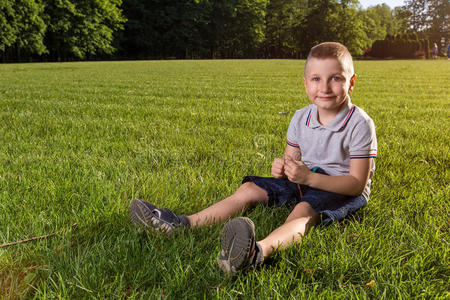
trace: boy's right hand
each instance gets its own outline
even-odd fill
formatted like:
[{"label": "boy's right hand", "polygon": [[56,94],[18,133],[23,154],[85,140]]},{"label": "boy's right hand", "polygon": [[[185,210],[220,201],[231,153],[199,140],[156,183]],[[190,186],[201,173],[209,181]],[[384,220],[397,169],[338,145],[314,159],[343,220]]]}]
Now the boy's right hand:
[{"label": "boy's right hand", "polygon": [[284,158],[275,158],[272,164],[271,173],[273,177],[278,178],[282,178],[285,176],[284,171]]}]

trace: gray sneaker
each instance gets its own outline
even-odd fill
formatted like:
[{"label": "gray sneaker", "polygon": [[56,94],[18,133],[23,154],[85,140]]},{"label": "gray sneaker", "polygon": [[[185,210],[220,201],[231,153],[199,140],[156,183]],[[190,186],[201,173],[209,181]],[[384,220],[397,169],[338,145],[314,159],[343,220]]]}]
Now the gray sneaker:
[{"label": "gray sneaker", "polygon": [[133,199],[130,204],[129,214],[132,222],[136,225],[146,227],[150,227],[152,223],[151,220],[153,216],[152,210],[153,211],[157,207],[147,202],[140,199]]},{"label": "gray sneaker", "polygon": [[249,218],[243,217],[239,217],[229,221],[224,227],[221,238],[221,247],[222,249],[217,261],[219,268],[226,273],[230,275],[244,269],[251,267],[255,268],[259,266],[263,263],[264,259],[261,247],[256,241],[255,236],[255,231],[253,222]]},{"label": "gray sneaker", "polygon": [[130,211],[129,211],[132,222],[138,226],[141,226],[145,228],[149,228],[151,227],[170,235],[176,228],[189,225],[188,219],[184,216],[178,216],[168,209],[158,209],[152,204],[140,199],[133,199],[130,204]]}]

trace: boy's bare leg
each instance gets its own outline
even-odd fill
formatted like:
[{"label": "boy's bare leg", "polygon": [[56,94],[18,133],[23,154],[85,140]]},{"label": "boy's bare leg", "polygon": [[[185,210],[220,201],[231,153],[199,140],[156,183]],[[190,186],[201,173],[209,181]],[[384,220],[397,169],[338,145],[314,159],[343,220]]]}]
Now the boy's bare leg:
[{"label": "boy's bare leg", "polygon": [[293,243],[298,242],[309,230],[313,226],[319,223],[319,216],[311,207],[307,202],[298,203],[286,220],[285,223],[276,229],[265,238],[258,242],[262,249],[264,258],[271,256],[276,250],[286,248]]},{"label": "boy's bare leg", "polygon": [[238,188],[238,190],[232,195],[195,214],[188,216],[187,217],[192,227],[198,227],[215,223],[220,223],[236,215],[245,209],[258,203],[264,203],[268,201],[267,192],[252,182],[246,182]]}]

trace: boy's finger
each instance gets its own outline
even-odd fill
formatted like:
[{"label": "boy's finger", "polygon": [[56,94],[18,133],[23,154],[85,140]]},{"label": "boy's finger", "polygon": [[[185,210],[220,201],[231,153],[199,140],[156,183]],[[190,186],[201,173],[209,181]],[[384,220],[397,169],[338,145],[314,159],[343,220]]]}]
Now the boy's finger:
[{"label": "boy's finger", "polygon": [[287,156],[286,158],[285,156],[284,163],[287,164],[291,164],[292,163],[292,159],[291,158]]},{"label": "boy's finger", "polygon": [[292,169],[290,168],[285,168],[284,173],[286,176],[290,177],[292,174]]},{"label": "boy's finger", "polygon": [[285,171],[291,168],[291,166],[287,161],[284,165],[284,167]]},{"label": "boy's finger", "polygon": [[296,172],[296,166],[291,164],[287,167],[287,171],[292,174]]},{"label": "boy's finger", "polygon": [[292,164],[295,166],[307,166],[303,163],[305,162],[299,161],[292,161]]},{"label": "boy's finger", "polygon": [[285,164],[286,165],[290,167],[291,168],[295,167],[296,165],[297,167],[297,162],[296,162],[291,159],[290,159],[286,161]]}]

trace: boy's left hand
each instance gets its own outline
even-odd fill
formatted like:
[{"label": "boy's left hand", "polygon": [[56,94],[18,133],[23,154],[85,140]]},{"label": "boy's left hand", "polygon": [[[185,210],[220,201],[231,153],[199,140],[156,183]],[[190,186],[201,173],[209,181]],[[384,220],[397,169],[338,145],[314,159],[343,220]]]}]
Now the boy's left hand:
[{"label": "boy's left hand", "polygon": [[286,158],[284,166],[285,168],[284,172],[287,177],[290,181],[298,184],[302,184],[307,185],[308,183],[308,179],[311,173],[312,173],[306,165],[301,161],[296,161],[290,158]]}]

